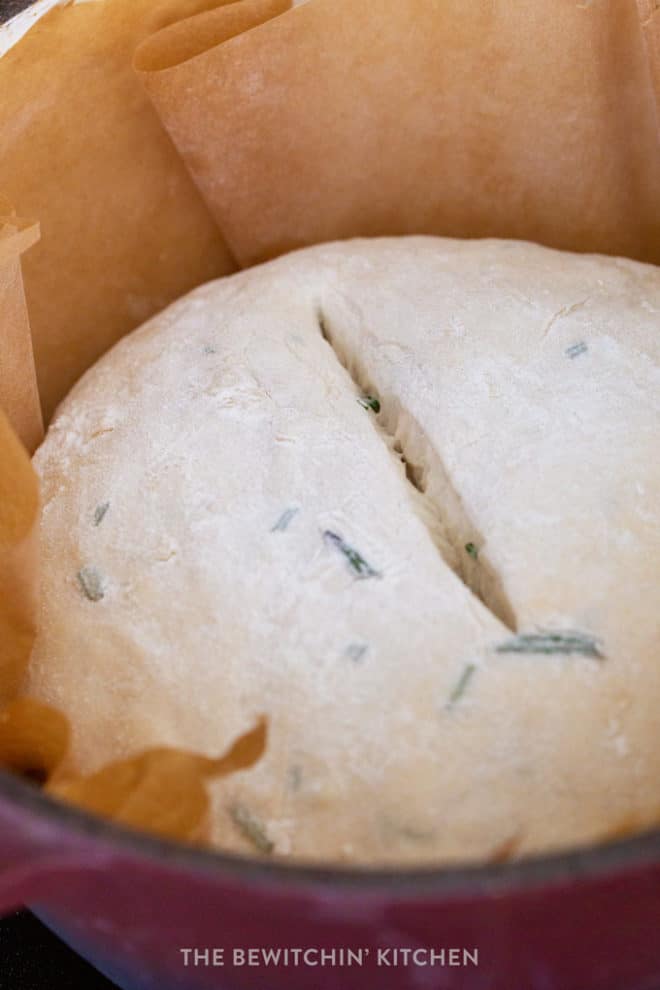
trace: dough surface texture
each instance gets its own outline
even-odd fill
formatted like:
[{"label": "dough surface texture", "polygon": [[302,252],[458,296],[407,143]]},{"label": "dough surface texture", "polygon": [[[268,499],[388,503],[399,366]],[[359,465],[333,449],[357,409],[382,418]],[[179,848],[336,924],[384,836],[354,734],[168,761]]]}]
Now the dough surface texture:
[{"label": "dough surface texture", "polygon": [[509,849],[520,855],[599,840],[622,828],[654,825],[660,816],[660,609],[658,605],[660,546],[660,269],[626,260],[568,254],[525,243],[412,237],[355,241],[307,249],[196,289],[119,343],[85,375],[62,405],[35,460],[43,491],[41,628],[25,690],[65,711],[74,726],[73,757],[83,773],[152,745],[169,745],[218,755],[263,712],[270,722],[269,751],[257,767],[212,785],[213,842],[224,849],[255,852],[241,820],[257,821],[278,854],[311,861],[404,864],[489,860]]}]

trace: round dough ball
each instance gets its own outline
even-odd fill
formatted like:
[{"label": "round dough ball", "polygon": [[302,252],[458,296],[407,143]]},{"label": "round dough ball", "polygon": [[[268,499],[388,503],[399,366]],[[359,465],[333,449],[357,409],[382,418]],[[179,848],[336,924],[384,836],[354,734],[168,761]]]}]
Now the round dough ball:
[{"label": "round dough ball", "polygon": [[244,816],[260,826],[278,854],[327,862],[434,863],[529,853],[598,840],[625,826],[642,827],[657,820],[660,802],[658,615],[660,460],[658,455],[660,275],[657,268],[619,259],[562,253],[526,243],[411,237],[321,245],[201,287],[124,339],[87,373],[60,408],[35,461],[44,488],[42,625],[25,690],[63,709],[74,726],[74,761],[84,773],[151,745],[170,745],[218,755],[263,712],[271,722],[268,751],[257,767],[213,784],[213,840],[218,846],[251,852]]}]

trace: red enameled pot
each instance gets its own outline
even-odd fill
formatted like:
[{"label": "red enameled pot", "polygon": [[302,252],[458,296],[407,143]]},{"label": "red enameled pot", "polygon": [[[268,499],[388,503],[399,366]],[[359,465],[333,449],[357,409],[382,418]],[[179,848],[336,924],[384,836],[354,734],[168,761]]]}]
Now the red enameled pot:
[{"label": "red enameled pot", "polygon": [[[0,912],[27,905],[73,947],[126,990],[177,990],[246,988],[336,990],[455,990],[660,990],[660,831],[600,847],[498,866],[411,871],[310,868],[278,862],[264,862],[192,848],[128,831],[51,800],[29,783],[0,772]],[[266,963],[262,950],[289,948],[289,965]],[[233,954],[240,949],[257,950],[250,967]],[[306,961],[292,962],[292,949],[312,949]],[[354,950],[350,965],[341,965],[341,951]],[[397,966],[391,949],[400,950]]]},{"label": "red enameled pot", "polygon": [[[27,904],[70,945],[126,990],[237,990],[241,988],[331,990],[635,990],[660,990],[660,831],[605,846],[505,865],[417,871],[383,871],[302,867],[198,850],[128,831],[51,800],[30,784],[0,771],[0,914]],[[266,965],[262,950],[289,949],[289,964]],[[262,965],[241,965],[235,951],[253,949]],[[0,11],[0,20],[28,5],[29,0],[16,0]],[[307,965],[292,962],[294,949],[311,949]],[[350,965],[341,965],[343,951],[354,950]],[[325,948],[327,965],[312,965]]]}]

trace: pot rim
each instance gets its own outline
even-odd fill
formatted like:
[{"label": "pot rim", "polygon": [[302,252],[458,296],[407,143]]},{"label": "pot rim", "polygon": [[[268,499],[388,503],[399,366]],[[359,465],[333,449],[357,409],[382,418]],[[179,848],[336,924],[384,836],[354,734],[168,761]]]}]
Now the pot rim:
[{"label": "pot rim", "polygon": [[483,895],[535,888],[578,880],[594,880],[630,869],[660,866],[660,828],[638,833],[632,837],[495,864],[431,865],[412,868],[330,865],[321,862],[258,858],[179,842],[125,827],[51,797],[32,784],[5,770],[0,770],[0,797],[30,814],[59,826],[72,838],[78,837],[83,841],[102,840],[116,851],[188,871],[217,874],[252,885],[273,885],[304,889],[323,887],[355,895],[390,894],[398,896]]}]

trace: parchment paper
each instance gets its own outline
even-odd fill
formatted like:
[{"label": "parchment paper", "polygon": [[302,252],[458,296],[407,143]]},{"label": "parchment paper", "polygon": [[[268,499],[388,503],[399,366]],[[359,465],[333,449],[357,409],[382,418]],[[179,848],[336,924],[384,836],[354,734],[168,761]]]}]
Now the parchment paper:
[{"label": "parchment paper", "polygon": [[[558,0],[552,3],[525,3],[509,0],[314,0],[287,12],[278,0],[247,0],[169,27],[141,44],[134,60],[161,118],[240,264],[246,266],[307,243],[358,235],[419,233],[525,238],[560,248],[620,254],[660,262],[660,148],[654,83],[659,68],[656,3],[611,0]],[[271,20],[238,34],[239,6],[248,21]]]},{"label": "parchment paper", "polygon": [[28,450],[32,453],[41,440],[43,430],[35,372],[30,331],[21,275],[20,255],[38,241],[39,235],[38,224],[16,217],[10,203],[0,197],[0,322],[2,345],[0,349],[0,408],[4,409],[14,429]]},{"label": "parchment paper", "polygon": [[4,413],[0,409],[0,707],[15,695],[29,657],[36,629],[37,597],[37,536],[39,509],[38,485],[27,452],[12,430]]},{"label": "parchment paper", "polygon": [[0,60],[0,189],[23,215],[40,220],[42,240],[24,259],[24,275],[39,386],[46,422],[56,405],[86,368],[120,337],[193,286],[234,268],[221,236],[165,133],[130,66],[136,43],[171,19],[201,8],[194,0],[102,0],[54,8]]}]

